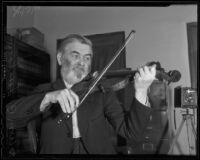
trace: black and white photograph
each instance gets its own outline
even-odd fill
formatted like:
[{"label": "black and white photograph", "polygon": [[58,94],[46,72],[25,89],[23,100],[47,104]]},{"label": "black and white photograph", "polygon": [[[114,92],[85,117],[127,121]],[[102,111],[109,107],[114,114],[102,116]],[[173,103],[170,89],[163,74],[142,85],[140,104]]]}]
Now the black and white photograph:
[{"label": "black and white photograph", "polygon": [[2,159],[17,158],[35,158],[39,157],[46,158],[68,158],[73,157],[82,158],[93,156],[99,157],[103,156],[137,158],[145,157],[150,158],[155,156],[167,158],[181,157],[194,158],[198,157],[198,82],[198,57],[197,42],[198,6],[197,2],[179,3],[138,3],[134,2],[124,3],[116,3],[64,2],[20,2],[4,1],[2,5],[2,31],[1,76],[1,139],[1,151]]}]

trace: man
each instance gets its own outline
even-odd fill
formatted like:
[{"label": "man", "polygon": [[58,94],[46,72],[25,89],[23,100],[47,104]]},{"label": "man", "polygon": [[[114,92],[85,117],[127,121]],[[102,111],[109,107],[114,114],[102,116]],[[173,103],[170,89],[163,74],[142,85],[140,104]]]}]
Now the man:
[{"label": "man", "polygon": [[[155,66],[151,67],[144,66],[139,68],[134,78],[135,95],[133,95],[133,101],[128,115],[125,116],[123,110],[113,92],[106,93],[96,92],[88,96],[86,100],[79,106],[79,96],[74,90],[75,87],[80,84],[83,79],[90,73],[93,53],[91,41],[84,37],[76,34],[72,34],[63,39],[57,51],[57,59],[58,63],[61,67],[61,80],[57,80],[56,82],[39,86],[31,95],[20,99],[7,105],[7,119],[18,120],[23,118],[23,122],[28,122],[38,112],[42,113],[42,118],[40,140],[40,153],[43,154],[114,154],[116,153],[109,137],[108,129],[106,126],[106,120],[110,123],[115,131],[120,135],[124,137],[132,138],[136,140],[140,139],[148,121],[148,116],[150,112],[150,108],[147,103],[148,102],[147,91],[149,87],[155,78],[156,71]],[[71,112],[72,116],[68,119],[62,119],[63,114],[66,114]],[[11,112],[8,110],[11,108],[16,111]]]}]

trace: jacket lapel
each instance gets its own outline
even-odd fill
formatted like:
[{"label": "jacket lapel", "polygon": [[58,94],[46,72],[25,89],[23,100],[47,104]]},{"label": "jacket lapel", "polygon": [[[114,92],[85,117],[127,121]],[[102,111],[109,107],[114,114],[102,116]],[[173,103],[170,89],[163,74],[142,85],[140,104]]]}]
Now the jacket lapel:
[{"label": "jacket lapel", "polygon": [[89,124],[90,110],[91,112],[90,106],[91,108],[91,99],[88,99],[91,97],[88,97],[79,107],[77,111],[78,121],[79,130],[81,134],[82,137],[84,137],[87,131]]}]

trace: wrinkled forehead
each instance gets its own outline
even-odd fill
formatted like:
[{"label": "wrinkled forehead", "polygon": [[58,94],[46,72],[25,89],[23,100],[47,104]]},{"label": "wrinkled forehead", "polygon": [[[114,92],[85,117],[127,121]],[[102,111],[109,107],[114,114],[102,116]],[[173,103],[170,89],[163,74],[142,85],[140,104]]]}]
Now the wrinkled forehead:
[{"label": "wrinkled forehead", "polygon": [[82,43],[77,40],[73,41],[65,45],[63,49],[63,53],[77,52],[81,54],[89,54],[93,55],[92,46],[91,46],[88,44]]}]

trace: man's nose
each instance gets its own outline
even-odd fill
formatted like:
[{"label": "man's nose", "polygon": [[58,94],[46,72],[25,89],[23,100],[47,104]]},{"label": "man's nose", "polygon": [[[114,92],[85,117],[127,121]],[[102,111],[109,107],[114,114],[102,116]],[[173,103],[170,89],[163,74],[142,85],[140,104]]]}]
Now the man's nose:
[{"label": "man's nose", "polygon": [[79,59],[79,64],[84,65],[85,65],[85,60],[83,56],[80,56]]}]

